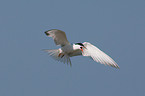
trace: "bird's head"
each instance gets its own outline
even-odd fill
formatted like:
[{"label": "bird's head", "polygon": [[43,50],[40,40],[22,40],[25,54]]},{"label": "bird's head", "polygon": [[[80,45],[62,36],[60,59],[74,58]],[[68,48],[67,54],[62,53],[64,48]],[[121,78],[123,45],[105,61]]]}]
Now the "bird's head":
[{"label": "bird's head", "polygon": [[73,47],[75,51],[76,50],[78,49],[81,50],[83,53],[83,49],[86,48],[82,43],[75,43]]}]

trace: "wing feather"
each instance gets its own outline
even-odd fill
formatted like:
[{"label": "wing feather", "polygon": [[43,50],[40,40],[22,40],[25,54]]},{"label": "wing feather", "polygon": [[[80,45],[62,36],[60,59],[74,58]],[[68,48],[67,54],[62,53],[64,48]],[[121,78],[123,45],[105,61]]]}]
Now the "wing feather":
[{"label": "wing feather", "polygon": [[57,29],[51,29],[53,30],[49,30],[45,32],[46,35],[53,38],[56,45],[66,46],[64,45],[69,44],[70,44],[67,39],[65,32],[62,31]]},{"label": "wing feather", "polygon": [[59,56],[60,52],[60,50],[59,49],[55,49],[49,50],[45,49],[47,50],[43,50],[46,52],[54,59],[58,61],[63,62],[65,64],[66,63],[70,65],[71,66],[72,66],[70,58],[67,54],[64,54],[63,58],[62,56]]},{"label": "wing feather", "polygon": [[83,51],[82,55],[85,56],[91,57],[93,60],[102,64],[108,65],[116,68],[120,68],[119,67],[115,61],[110,57],[98,48],[93,45],[92,44],[88,42],[85,42],[83,43],[86,48],[83,49]]}]

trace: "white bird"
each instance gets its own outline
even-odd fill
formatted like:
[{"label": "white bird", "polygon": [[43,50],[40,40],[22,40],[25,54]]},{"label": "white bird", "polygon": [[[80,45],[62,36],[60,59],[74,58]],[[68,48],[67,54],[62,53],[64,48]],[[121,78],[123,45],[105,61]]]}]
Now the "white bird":
[{"label": "white bird", "polygon": [[47,50],[43,50],[47,52],[48,52],[50,56],[51,56],[55,59],[64,63],[70,64],[71,66],[71,62],[70,57],[76,56],[80,55],[90,57],[95,61],[105,65],[108,65],[116,68],[120,68],[119,67],[115,61],[110,57],[98,48],[93,45],[90,43],[89,42],[79,43],[70,44],[68,40],[67,39],[65,32],[62,31],[57,29],[53,29],[51,30],[45,31],[45,34],[48,36],[53,38],[56,45],[60,45],[62,47],[58,49]]}]

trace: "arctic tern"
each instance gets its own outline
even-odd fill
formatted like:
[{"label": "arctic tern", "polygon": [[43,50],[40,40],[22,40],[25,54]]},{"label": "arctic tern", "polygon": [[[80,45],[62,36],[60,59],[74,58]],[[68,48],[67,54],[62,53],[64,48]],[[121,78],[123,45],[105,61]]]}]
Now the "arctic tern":
[{"label": "arctic tern", "polygon": [[70,64],[71,66],[71,62],[70,57],[81,55],[84,56],[91,57],[93,60],[102,64],[111,66],[115,68],[119,68],[119,67],[115,61],[109,56],[102,51],[100,49],[88,42],[81,43],[77,43],[71,44],[67,39],[65,32],[62,31],[57,29],[53,29],[51,30],[45,31],[45,33],[48,37],[52,37],[53,38],[56,45],[60,45],[62,47],[58,49],[47,50],[43,50],[49,53],[49,55],[53,57],[54,59],[64,63]]}]

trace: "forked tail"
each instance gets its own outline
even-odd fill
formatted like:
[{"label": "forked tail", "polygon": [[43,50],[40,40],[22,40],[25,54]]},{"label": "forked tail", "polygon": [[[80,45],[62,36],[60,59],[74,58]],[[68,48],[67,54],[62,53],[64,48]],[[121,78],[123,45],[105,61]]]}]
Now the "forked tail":
[{"label": "forked tail", "polygon": [[43,50],[46,52],[53,58],[58,61],[65,63],[70,64],[70,66],[72,66],[70,58],[67,54],[60,53],[60,50],[59,49],[55,49],[49,50],[45,49],[47,50]]}]

